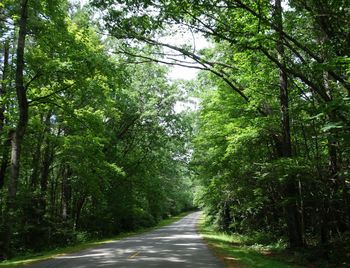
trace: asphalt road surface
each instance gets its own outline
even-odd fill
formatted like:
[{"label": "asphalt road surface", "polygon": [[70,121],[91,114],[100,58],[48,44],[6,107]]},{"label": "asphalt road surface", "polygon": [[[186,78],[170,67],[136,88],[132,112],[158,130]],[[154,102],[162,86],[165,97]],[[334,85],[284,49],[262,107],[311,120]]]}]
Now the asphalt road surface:
[{"label": "asphalt road surface", "polygon": [[95,248],[86,250],[73,254],[64,255],[53,259],[34,264],[28,267],[35,268],[73,267],[77,268],[110,267],[138,267],[142,268],[157,267],[169,268],[174,267],[190,267],[199,268],[216,267],[221,268],[225,266],[212,254],[205,243],[196,231],[196,224],[201,212],[195,212],[170,225],[145,234],[139,235],[102,245]]}]

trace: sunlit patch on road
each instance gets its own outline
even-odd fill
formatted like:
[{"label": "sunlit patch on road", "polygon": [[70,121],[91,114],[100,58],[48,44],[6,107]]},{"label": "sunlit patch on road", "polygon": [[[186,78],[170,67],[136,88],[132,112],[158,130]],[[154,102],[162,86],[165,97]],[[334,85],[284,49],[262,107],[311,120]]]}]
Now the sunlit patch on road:
[{"label": "sunlit patch on road", "polygon": [[81,268],[104,267],[140,267],[144,268],[151,267],[194,267],[207,268],[212,267],[218,268],[223,267],[221,262],[213,256],[200,236],[196,231],[196,223],[199,216],[198,212],[189,215],[176,223],[159,229],[150,233],[129,238],[102,245],[96,248],[73,254],[59,257],[55,259],[37,264],[29,267],[35,268],[62,267],[77,267]]}]

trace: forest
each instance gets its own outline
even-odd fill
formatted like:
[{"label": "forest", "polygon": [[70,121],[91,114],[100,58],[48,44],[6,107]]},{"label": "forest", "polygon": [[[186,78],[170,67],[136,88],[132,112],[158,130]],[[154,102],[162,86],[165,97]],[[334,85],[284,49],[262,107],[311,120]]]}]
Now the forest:
[{"label": "forest", "polygon": [[[350,64],[350,0],[97,0],[85,1],[51,0],[0,0],[0,259],[7,259],[29,252],[35,252],[154,225],[162,219],[196,208],[203,210],[208,222],[223,232],[256,235],[264,243],[280,242],[290,250],[300,251],[312,249],[314,257],[350,263]],[[172,79],[169,75],[175,65],[197,70],[197,77],[191,80]],[[195,43],[199,36],[208,44],[202,47]],[[180,103],[186,108],[178,109]]]}]

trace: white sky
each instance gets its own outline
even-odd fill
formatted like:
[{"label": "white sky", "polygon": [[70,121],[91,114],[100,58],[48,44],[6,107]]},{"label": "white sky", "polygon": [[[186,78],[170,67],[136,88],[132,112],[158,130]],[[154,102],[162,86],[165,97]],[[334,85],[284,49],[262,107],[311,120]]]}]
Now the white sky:
[{"label": "white sky", "polygon": [[[192,34],[188,31],[183,34],[176,34],[172,36],[163,38],[164,43],[170,44],[176,46],[180,46],[184,44],[190,44],[195,48],[195,52],[202,49],[210,47],[210,43],[200,34]],[[172,66],[169,75],[169,79],[183,79],[187,80],[194,79],[199,71],[198,69],[182,67],[183,66]],[[176,57],[181,60],[185,60],[190,62],[192,61],[183,57]],[[174,53],[174,51],[165,49],[166,52]],[[199,64],[194,64],[197,65]]]},{"label": "white sky", "polygon": [[[203,36],[198,34],[194,34],[189,31],[182,31],[182,33],[173,35],[168,37],[164,37],[161,41],[170,45],[179,46],[184,44],[191,45],[195,50],[194,52],[199,50],[210,46],[210,44]],[[168,78],[171,80],[181,79],[188,80],[194,79],[197,75],[199,71],[198,69],[188,68],[180,66],[171,66],[169,71]],[[198,109],[199,105],[199,99],[192,97],[188,97],[186,101],[177,101],[174,107],[174,109],[177,113],[188,110],[194,110]],[[69,0],[73,3],[78,3],[82,6],[90,0]],[[164,51],[166,52],[174,53],[175,52],[169,49]],[[179,57],[180,60],[185,60],[185,57]]]},{"label": "white sky", "polygon": [[171,68],[171,70],[168,75],[170,79],[181,79],[190,80],[195,78],[198,73],[198,70],[196,69],[192,69],[180,66],[175,66]]},{"label": "white sky", "polygon": [[[210,46],[209,42],[202,36],[198,34],[193,34],[192,35],[190,31],[186,31],[185,33],[173,35],[162,39],[162,42],[166,43],[171,45],[178,46],[185,44],[192,44],[196,51]],[[173,80],[178,79],[190,80],[195,78],[198,73],[199,69],[188,68],[180,66],[170,66],[171,71],[169,73],[168,77]],[[70,0],[71,3],[80,3],[80,7],[86,4],[90,1],[88,0]],[[169,50],[166,52],[175,53],[169,49]],[[184,60],[183,56],[180,60]]]}]

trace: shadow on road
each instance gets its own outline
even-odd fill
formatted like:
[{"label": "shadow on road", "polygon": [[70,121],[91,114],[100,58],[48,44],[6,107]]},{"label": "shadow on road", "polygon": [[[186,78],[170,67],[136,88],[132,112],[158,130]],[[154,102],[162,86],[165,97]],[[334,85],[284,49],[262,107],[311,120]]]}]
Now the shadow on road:
[{"label": "shadow on road", "polygon": [[103,245],[96,248],[87,250],[74,254],[65,255],[57,258],[30,266],[31,268],[68,267],[82,268],[101,267],[138,267],[142,268],[153,267],[163,267],[167,268],[174,267],[196,267],[200,268],[215,267],[223,267],[220,261],[215,258],[209,250],[196,231],[196,223],[199,216],[199,211],[187,216],[176,223],[149,233],[148,234],[140,235]]}]

